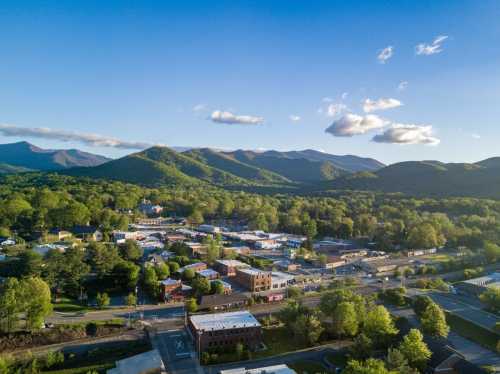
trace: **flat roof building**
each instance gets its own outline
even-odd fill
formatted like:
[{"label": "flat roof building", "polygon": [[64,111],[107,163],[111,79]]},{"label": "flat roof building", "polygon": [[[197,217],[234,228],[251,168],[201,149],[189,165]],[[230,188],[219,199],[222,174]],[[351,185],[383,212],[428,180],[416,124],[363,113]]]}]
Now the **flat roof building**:
[{"label": "flat roof building", "polygon": [[236,274],[236,269],[241,268],[246,268],[250,267],[249,265],[241,261],[232,259],[227,259],[229,260],[218,260],[216,261],[214,266],[219,272],[220,273],[225,276],[235,276]]},{"label": "flat roof building", "polygon": [[244,287],[248,290],[252,292],[257,292],[266,291],[271,289],[272,281],[272,277],[271,272],[258,269],[254,268],[236,268],[236,274],[235,279],[240,285]]},{"label": "flat roof building", "polygon": [[296,371],[295,371],[284,364],[276,365],[258,368],[250,369],[243,368],[239,368],[224,370],[220,371],[220,374],[296,374]]},{"label": "flat roof building", "polygon": [[234,312],[197,315],[193,315],[189,318],[188,325],[191,334],[195,341],[195,347],[200,352],[232,347],[239,343],[251,349],[258,347],[262,342],[262,338],[261,325],[252,314],[247,311],[238,311]]}]

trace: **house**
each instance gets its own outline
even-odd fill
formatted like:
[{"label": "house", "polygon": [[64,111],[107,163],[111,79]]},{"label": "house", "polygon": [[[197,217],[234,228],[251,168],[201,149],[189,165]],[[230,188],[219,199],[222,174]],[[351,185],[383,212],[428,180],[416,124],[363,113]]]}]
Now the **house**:
[{"label": "house", "polygon": [[247,268],[251,266],[247,264],[238,260],[216,260],[214,266],[218,272],[224,276],[229,276],[231,277],[236,275],[236,269],[239,268]]},{"label": "house", "polygon": [[50,244],[43,244],[35,246],[33,249],[34,252],[40,254],[38,255],[45,256],[49,251],[53,250],[56,250],[60,252],[65,252],[69,247],[70,246],[52,243]]},{"label": "house", "polygon": [[206,269],[202,270],[196,271],[196,275],[203,278],[210,280],[215,280],[220,278],[220,274],[216,271],[212,269]]},{"label": "house", "polygon": [[182,242],[187,239],[186,238],[184,235],[178,234],[167,234],[165,237],[165,240],[169,243]]},{"label": "house", "polygon": [[184,284],[179,280],[168,278],[160,282],[161,297],[165,302],[174,301],[181,301],[192,293],[192,288],[189,286]]},{"label": "house", "polygon": [[258,347],[262,344],[262,334],[261,325],[253,315],[247,311],[238,311],[234,312],[218,313],[213,314],[191,315],[188,321],[188,330],[193,338],[195,344],[194,345],[198,352],[202,352],[221,349],[229,350],[235,347],[239,343],[243,343],[247,348],[254,349]]},{"label": "house", "polygon": [[280,247],[282,245],[275,240],[273,239],[262,239],[257,241],[256,241],[254,245],[256,249],[261,249],[265,250],[276,249]]},{"label": "house", "polygon": [[338,256],[327,256],[326,262],[322,262],[319,260],[315,260],[314,263],[315,266],[321,267],[325,269],[334,269],[338,267],[342,266],[346,264],[346,260]]},{"label": "house", "polygon": [[130,357],[120,360],[116,362],[116,367],[106,371],[107,374],[166,374],[166,370],[160,354],[156,349],[151,351],[146,352]]},{"label": "house", "polygon": [[236,271],[235,281],[245,288],[251,292],[258,292],[265,291],[271,289],[272,277],[270,272],[254,268],[237,268]]},{"label": "house", "polygon": [[222,284],[223,288],[223,293],[224,295],[228,295],[232,293],[232,288],[231,284],[228,283],[220,279],[214,279],[216,280],[212,280],[211,283],[212,285],[214,282],[218,282]]},{"label": "house", "polygon": [[286,244],[287,246],[288,247],[296,249],[301,247],[302,245],[306,240],[306,238],[304,237],[289,237],[287,240]]},{"label": "house", "polygon": [[202,296],[198,309],[200,310],[221,311],[225,311],[233,309],[239,309],[243,308],[247,306],[249,301],[249,297],[241,293],[234,293],[227,295],[221,295],[215,294]]},{"label": "house", "polygon": [[275,265],[279,269],[283,271],[296,271],[301,268],[301,264],[290,262],[292,261],[285,260],[281,260],[283,261],[278,261],[272,264]]},{"label": "house", "polygon": [[146,266],[158,266],[165,263],[165,260],[161,254],[150,254],[147,259],[145,263]]},{"label": "house", "polygon": [[250,254],[250,248],[247,246],[234,246],[230,247],[223,247],[223,253],[224,257],[227,257],[234,254],[239,255],[241,255],[245,256]]},{"label": "house", "polygon": [[200,258],[206,255],[207,255],[207,251],[208,247],[204,244],[196,242],[185,242],[186,246],[189,247],[189,256],[191,257],[195,257]]},{"label": "house", "polygon": [[148,216],[156,216],[161,214],[164,208],[159,205],[155,205],[153,204],[149,201],[144,199],[138,206],[138,210],[142,213]]},{"label": "house", "polygon": [[74,226],[71,230],[72,234],[77,238],[79,238],[88,241],[101,241],[103,240],[103,236],[102,232],[98,230],[95,226]]},{"label": "house", "polygon": [[69,238],[71,238],[72,234],[72,233],[66,230],[63,230],[54,228],[49,231],[49,234],[57,237],[57,240],[61,241],[62,240]]},{"label": "house", "polygon": [[178,273],[182,274],[186,269],[190,268],[194,270],[195,272],[207,269],[207,264],[202,262],[198,262],[196,263],[190,264],[180,268],[178,271]]},{"label": "house", "polygon": [[111,234],[113,235],[113,240],[118,243],[122,243],[126,241],[127,240],[142,240],[146,237],[145,236],[142,232],[136,231],[115,231]]},{"label": "house", "polygon": [[225,370],[221,370],[219,374],[296,374],[296,370],[290,369],[286,364],[280,364],[276,365],[250,369],[243,368],[238,368]]}]

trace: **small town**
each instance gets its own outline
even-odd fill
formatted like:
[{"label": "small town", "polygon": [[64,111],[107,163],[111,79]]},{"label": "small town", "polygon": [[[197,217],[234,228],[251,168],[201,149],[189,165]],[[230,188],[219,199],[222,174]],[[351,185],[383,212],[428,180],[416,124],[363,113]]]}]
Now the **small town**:
[{"label": "small town", "polygon": [[[9,300],[2,301],[2,325],[6,332],[22,324],[38,332],[37,339],[26,340],[17,334],[2,340],[2,351],[12,352],[12,357],[22,357],[29,352],[32,364],[46,360],[56,367],[67,355],[71,360],[85,362],[95,354],[97,358],[111,351],[141,352],[117,361],[107,373],[130,373],[131,364],[136,372],[245,374],[250,373],[295,373],[303,367],[322,372],[341,372],[349,357],[362,358],[402,337],[400,349],[404,353],[405,344],[419,344],[424,358],[418,364],[425,372],[482,373],[481,367],[499,365],[499,357],[488,349],[489,344],[495,345],[500,316],[490,311],[498,307],[498,301],[488,293],[500,284],[500,275],[495,264],[451,271],[436,265],[438,258],[459,258],[466,255],[465,250],[445,247],[419,248],[388,253],[374,249],[377,245],[362,237],[347,240],[328,237],[318,238],[313,229],[305,236],[250,229],[237,220],[224,220],[224,225],[213,223],[193,224],[192,218],[172,216],[161,206],[144,199],[137,207],[126,212],[135,218],[126,231],[115,230],[106,236],[95,226],[76,226],[68,230],[53,229],[46,233],[33,233],[33,242],[18,243],[15,237],[3,237],[1,243],[1,267],[53,277],[52,296],[43,280],[33,287],[39,306],[33,312],[7,309]],[[15,294],[20,286],[13,278],[2,278],[5,295]],[[68,263],[88,257],[94,271],[84,272],[80,263]],[[399,354],[389,348],[388,357]]]}]

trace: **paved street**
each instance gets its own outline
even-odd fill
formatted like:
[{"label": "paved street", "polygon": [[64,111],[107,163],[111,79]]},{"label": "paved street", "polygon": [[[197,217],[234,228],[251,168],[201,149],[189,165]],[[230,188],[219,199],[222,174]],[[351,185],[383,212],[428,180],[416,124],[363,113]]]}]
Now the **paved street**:
[{"label": "paved street", "polygon": [[159,350],[168,373],[179,374],[203,374],[203,370],[198,362],[198,358],[190,339],[184,329],[177,329],[173,330],[159,331],[153,335],[151,340],[154,348]]}]

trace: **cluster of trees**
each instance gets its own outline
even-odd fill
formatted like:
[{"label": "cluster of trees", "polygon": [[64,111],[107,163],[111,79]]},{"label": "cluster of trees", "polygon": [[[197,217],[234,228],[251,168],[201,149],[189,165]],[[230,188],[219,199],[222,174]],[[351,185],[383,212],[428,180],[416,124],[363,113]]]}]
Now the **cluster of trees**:
[{"label": "cluster of trees", "polygon": [[481,301],[482,302],[486,305],[487,309],[495,313],[500,313],[500,289],[495,287],[491,287],[480,295],[479,297]]},{"label": "cluster of trees", "polygon": [[427,296],[417,296],[413,302],[413,308],[416,314],[419,318],[422,326],[422,330],[427,334],[431,336],[443,338],[447,337],[449,331],[449,327],[447,323],[445,313],[439,305],[433,302],[431,298]]},{"label": "cluster of trees", "polygon": [[[52,310],[50,287],[41,279],[37,277],[30,277],[19,279],[11,277],[7,279],[0,287],[0,331],[5,332],[10,332],[22,326],[29,331],[37,330],[43,327],[44,319]],[[19,326],[23,316],[25,325]]]},{"label": "cluster of trees", "polygon": [[[350,351],[350,359],[344,372],[351,374],[375,373],[380,374],[398,373],[415,374],[424,371],[431,354],[423,339],[422,333],[416,329],[411,329],[402,339],[398,337],[398,330],[392,317],[384,306],[376,304],[374,298],[360,295],[347,290],[336,290],[325,293],[321,298],[318,308],[310,308],[293,299],[279,312],[279,319],[296,340],[300,341],[305,345],[314,345],[324,333],[341,338],[354,338],[354,343]],[[419,312],[424,332],[434,336],[446,336],[448,331],[442,310],[435,304],[424,299],[418,302],[416,308]],[[373,352],[387,349],[387,355],[385,359],[373,359]]]},{"label": "cluster of trees", "polygon": [[[142,197],[165,207],[164,214],[187,217],[193,225],[207,221],[223,223],[229,221],[248,224],[251,228],[272,231],[277,230],[306,235],[310,239],[319,236],[332,236],[345,238],[362,237],[375,241],[381,250],[392,250],[396,248],[428,248],[440,246],[447,243],[452,247],[464,246],[473,249],[484,248],[486,243],[500,243],[500,202],[492,200],[468,198],[412,198],[397,194],[361,193],[346,192],[319,196],[302,196],[287,194],[266,195],[253,193],[228,191],[214,187],[188,187],[182,188],[168,187],[152,189],[118,182],[106,182],[48,174],[44,175],[31,174],[5,176],[0,187],[0,228],[3,233],[16,232],[27,238],[33,230],[45,231],[53,227],[68,228],[76,224],[92,224],[100,227],[106,236],[114,229],[126,229],[129,219],[140,213],[135,210]],[[488,260],[500,258],[500,247],[486,245]]]}]

